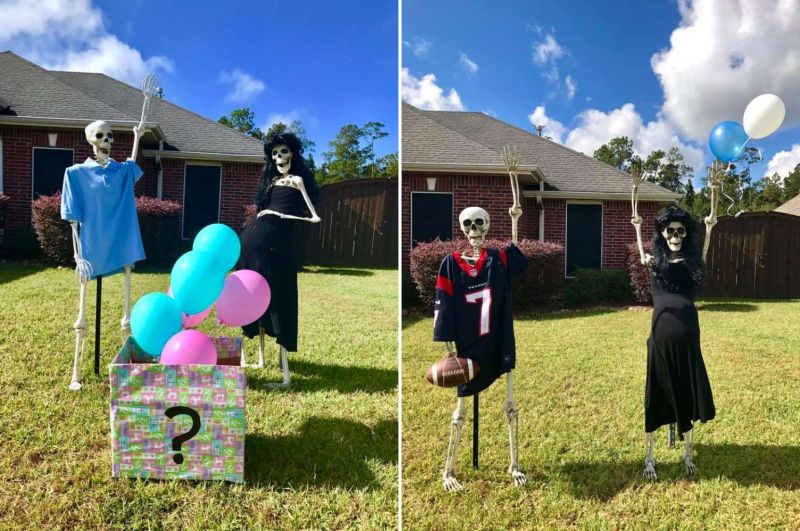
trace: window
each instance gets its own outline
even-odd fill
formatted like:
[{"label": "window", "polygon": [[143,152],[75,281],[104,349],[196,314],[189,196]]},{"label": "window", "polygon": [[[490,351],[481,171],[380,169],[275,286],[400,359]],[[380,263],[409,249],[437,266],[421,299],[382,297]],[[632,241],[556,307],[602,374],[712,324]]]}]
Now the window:
[{"label": "window", "polygon": [[73,149],[33,148],[33,168],[32,199],[35,199],[42,195],[51,195],[62,190],[63,180],[65,169],[73,165]]},{"label": "window", "polygon": [[566,251],[566,277],[573,277],[577,268],[601,268],[602,260],[602,204],[567,203]]},{"label": "window", "polygon": [[452,193],[422,192],[411,192],[411,233],[412,247],[418,242],[426,242],[431,241],[438,237],[442,240],[452,240],[453,212],[453,198]]},{"label": "window", "polygon": [[207,225],[219,222],[220,193],[221,183],[221,167],[217,165],[213,166],[207,165],[194,165],[186,164],[185,169],[182,238],[187,239],[193,239],[200,230]]}]

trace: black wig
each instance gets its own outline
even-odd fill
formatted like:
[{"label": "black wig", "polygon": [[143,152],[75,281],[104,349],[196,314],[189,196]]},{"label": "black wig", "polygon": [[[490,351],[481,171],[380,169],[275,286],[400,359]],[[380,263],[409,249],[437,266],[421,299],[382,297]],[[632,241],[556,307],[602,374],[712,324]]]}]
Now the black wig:
[{"label": "black wig", "polygon": [[681,287],[669,273],[669,261],[672,252],[669,248],[667,242],[662,233],[667,225],[672,222],[681,222],[686,229],[686,234],[681,247],[680,255],[683,259],[683,263],[687,268],[692,281],[695,286],[700,286],[704,278],[704,268],[702,263],[700,246],[697,237],[697,227],[696,223],[690,214],[674,204],[657,214],[652,241],[653,262],[652,269],[656,279],[663,289],[672,292],[678,291]]},{"label": "black wig", "polygon": [[274,178],[282,176],[272,159],[272,151],[275,146],[284,144],[292,151],[292,156],[289,174],[302,177],[305,189],[313,205],[318,202],[319,191],[314,176],[308,168],[302,155],[303,147],[297,136],[291,133],[284,132],[272,135],[264,139],[265,165],[256,195],[256,204],[259,211],[265,209],[269,201],[274,184]]}]

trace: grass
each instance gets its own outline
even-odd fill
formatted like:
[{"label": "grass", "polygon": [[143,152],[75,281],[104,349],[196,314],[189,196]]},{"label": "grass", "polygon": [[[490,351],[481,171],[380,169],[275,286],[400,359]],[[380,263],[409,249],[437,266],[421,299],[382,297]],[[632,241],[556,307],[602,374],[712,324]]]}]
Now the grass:
[{"label": "grass", "polygon": [[[122,276],[106,279],[103,287],[102,362],[100,379],[93,374],[94,282],[88,291],[87,315],[90,323],[83,371],[84,387],[79,393],[68,391],[74,340],[72,326],[77,314],[77,284],[72,271],[0,265],[0,418],[0,528],[71,529],[238,529],[242,528],[329,529],[374,529],[397,526],[397,271],[314,268],[300,275],[300,324],[299,353],[289,355],[294,384],[289,391],[267,390],[266,383],[280,380],[276,345],[270,342],[266,360],[269,368],[248,370],[245,483],[241,485],[213,482],[153,481],[110,478],[110,462],[108,364],[121,345]],[[167,273],[134,273],[133,300],[150,291],[165,291],[169,282]],[[216,325],[213,313],[199,328],[210,334],[229,335],[237,331]],[[256,362],[257,340],[245,343],[249,362]]]},{"label": "grass", "polygon": [[503,411],[505,380],[500,380],[481,395],[481,468],[475,472],[471,466],[471,399],[458,459],[458,476],[465,488],[459,493],[444,493],[440,482],[448,440],[450,415],[455,406],[455,391],[433,388],[423,377],[428,366],[441,356],[441,346],[431,341],[432,319],[413,316],[403,321],[403,516],[406,529],[533,529],[537,528],[740,529],[795,528],[800,524],[800,359],[800,301],[763,301],[699,300],[703,352],[717,406],[717,418],[696,428],[695,463],[701,468],[699,477],[688,479],[682,469],[682,442],[668,449],[665,427],[657,433],[656,461],[659,479],[652,483],[641,478],[644,457],[643,406],[646,346],[652,312],[602,309],[519,316],[515,323],[518,359],[514,376],[516,395],[520,408],[520,464],[530,482],[519,490],[511,484],[508,468],[507,424]]}]

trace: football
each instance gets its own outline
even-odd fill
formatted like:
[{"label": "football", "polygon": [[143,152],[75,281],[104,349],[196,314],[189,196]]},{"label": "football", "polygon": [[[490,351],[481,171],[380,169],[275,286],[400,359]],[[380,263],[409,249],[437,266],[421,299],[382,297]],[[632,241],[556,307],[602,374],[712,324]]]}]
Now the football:
[{"label": "football", "polygon": [[426,373],[426,379],[433,384],[442,387],[453,387],[467,383],[475,377],[479,371],[479,367],[478,363],[468,358],[455,356],[455,354],[449,354],[432,365]]}]

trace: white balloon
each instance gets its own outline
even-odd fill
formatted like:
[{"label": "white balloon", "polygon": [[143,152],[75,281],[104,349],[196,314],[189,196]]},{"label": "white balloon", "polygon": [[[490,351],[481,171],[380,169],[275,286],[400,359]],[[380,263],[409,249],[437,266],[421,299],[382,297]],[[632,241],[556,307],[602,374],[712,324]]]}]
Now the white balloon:
[{"label": "white balloon", "polygon": [[763,138],[769,135],[778,129],[781,125],[785,117],[785,106],[782,100],[777,96],[773,94],[762,94],[753,99],[746,108],[743,118],[743,127],[750,138],[757,139]]}]

